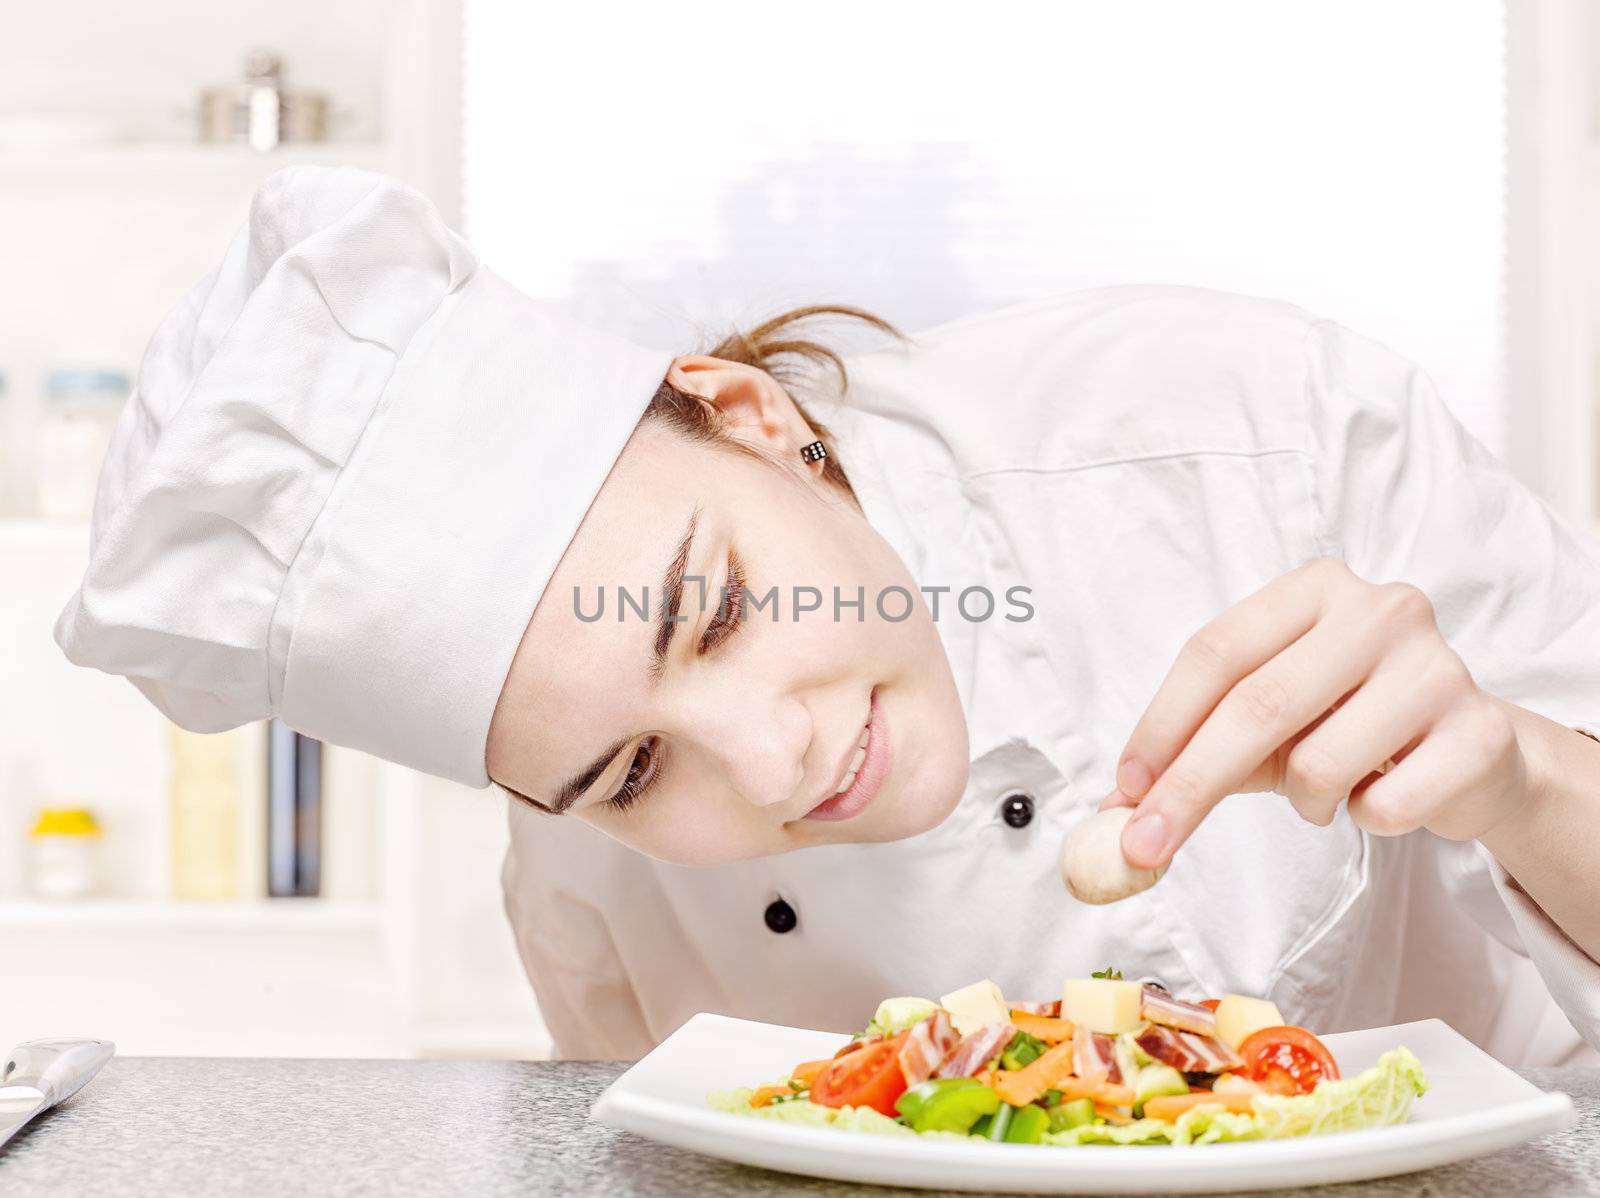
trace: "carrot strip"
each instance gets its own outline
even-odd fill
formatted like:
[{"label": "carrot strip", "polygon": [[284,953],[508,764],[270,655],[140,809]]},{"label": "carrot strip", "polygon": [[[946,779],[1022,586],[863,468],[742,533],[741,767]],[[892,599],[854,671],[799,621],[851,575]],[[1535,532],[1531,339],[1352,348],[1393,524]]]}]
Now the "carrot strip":
[{"label": "carrot strip", "polygon": [[770,1104],[776,1098],[794,1093],[788,1085],[768,1085],[757,1089],[751,1096],[749,1101],[751,1107],[763,1107]]},{"label": "carrot strip", "polygon": [[1095,1102],[1094,1107],[1095,1112],[1109,1123],[1117,1125],[1133,1123],[1131,1116],[1125,1112],[1110,1104]]},{"label": "carrot strip", "polygon": [[993,1085],[1002,1100],[1015,1106],[1024,1106],[1033,1102],[1059,1081],[1071,1074],[1073,1062],[1071,1041],[1057,1044],[1024,1068],[1014,1071],[999,1070]]},{"label": "carrot strip", "polygon": [[799,1083],[808,1088],[820,1073],[834,1063],[834,1059],[825,1059],[805,1062],[796,1066],[791,1075],[791,1080]]},{"label": "carrot strip", "polygon": [[1064,1102],[1086,1097],[1113,1106],[1131,1106],[1135,1098],[1135,1091],[1130,1087],[1096,1078],[1085,1078],[1070,1076],[1056,1082],[1050,1087],[1061,1092]]},{"label": "carrot strip", "polygon": [[1183,1114],[1202,1105],[1220,1106],[1230,1112],[1249,1114],[1253,1113],[1254,1094],[1237,1092],[1219,1093],[1208,1091],[1196,1091],[1183,1095],[1169,1095],[1150,1098],[1144,1104],[1143,1110],[1146,1117],[1170,1121],[1174,1121]]},{"label": "carrot strip", "polygon": [[1012,1009],[1010,1022],[1020,1030],[1048,1044],[1055,1044],[1072,1040],[1074,1033],[1074,1024],[1064,1019],[1032,1014]]}]

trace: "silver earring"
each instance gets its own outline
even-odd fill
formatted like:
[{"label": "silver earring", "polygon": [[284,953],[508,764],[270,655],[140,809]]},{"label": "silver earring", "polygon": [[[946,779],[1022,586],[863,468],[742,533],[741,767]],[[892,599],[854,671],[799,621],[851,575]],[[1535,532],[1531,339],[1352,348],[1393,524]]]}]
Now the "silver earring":
[{"label": "silver earring", "polygon": [[822,440],[816,440],[802,448],[800,452],[803,459],[809,463],[815,463],[828,458],[827,450]]}]

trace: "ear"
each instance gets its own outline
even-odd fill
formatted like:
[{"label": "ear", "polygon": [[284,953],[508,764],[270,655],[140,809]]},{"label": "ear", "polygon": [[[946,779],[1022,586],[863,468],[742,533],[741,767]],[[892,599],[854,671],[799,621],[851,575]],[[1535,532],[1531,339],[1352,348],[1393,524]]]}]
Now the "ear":
[{"label": "ear", "polygon": [[705,398],[716,406],[727,421],[730,434],[784,458],[816,439],[786,390],[765,370],[700,354],[678,357],[669,369],[668,380],[682,391]]}]

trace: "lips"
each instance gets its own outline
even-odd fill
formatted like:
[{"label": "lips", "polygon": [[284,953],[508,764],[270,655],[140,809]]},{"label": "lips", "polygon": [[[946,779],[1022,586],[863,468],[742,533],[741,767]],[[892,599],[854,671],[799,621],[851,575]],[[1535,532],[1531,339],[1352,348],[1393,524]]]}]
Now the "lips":
[{"label": "lips", "polygon": [[875,689],[871,701],[868,719],[831,795],[811,810],[804,818],[827,821],[846,820],[858,815],[871,803],[888,774],[892,758],[892,749],[888,728]]}]

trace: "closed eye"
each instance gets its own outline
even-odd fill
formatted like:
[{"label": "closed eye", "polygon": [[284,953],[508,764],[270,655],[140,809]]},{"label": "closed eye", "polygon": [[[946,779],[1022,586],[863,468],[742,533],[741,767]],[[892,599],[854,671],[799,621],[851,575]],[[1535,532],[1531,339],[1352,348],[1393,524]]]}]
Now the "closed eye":
[{"label": "closed eye", "polygon": [[726,581],[722,589],[716,615],[707,627],[698,647],[698,652],[703,655],[713,650],[736,632],[743,622],[746,579],[743,564],[735,550],[729,552]]},{"label": "closed eye", "polygon": [[[724,643],[742,626],[745,610],[746,575],[743,564],[736,552],[729,550],[726,583],[722,589],[716,614],[702,635],[696,651],[703,656]],[[616,794],[606,801],[606,805],[618,811],[627,811],[648,794],[658,781],[665,768],[666,756],[664,743],[660,737],[650,736],[640,743],[626,777]]]}]

